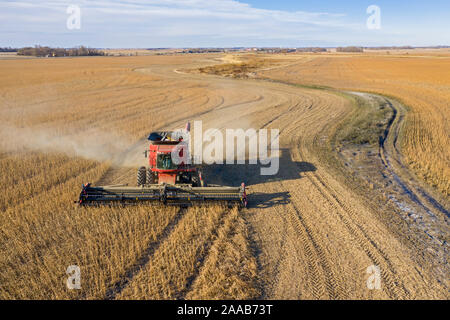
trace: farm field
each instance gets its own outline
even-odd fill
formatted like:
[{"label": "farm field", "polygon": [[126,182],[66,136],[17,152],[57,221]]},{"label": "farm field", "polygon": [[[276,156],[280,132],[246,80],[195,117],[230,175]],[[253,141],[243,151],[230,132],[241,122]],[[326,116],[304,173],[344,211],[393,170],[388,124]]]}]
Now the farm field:
[{"label": "farm field", "polygon": [[300,84],[314,84],[349,90],[379,93],[399,99],[410,108],[399,142],[405,162],[415,173],[420,178],[448,198],[450,191],[450,149],[449,145],[450,83],[450,55],[448,50],[422,51],[415,52],[410,50],[394,52],[390,54],[384,54],[373,52],[363,55],[340,55],[308,57],[301,57],[294,59],[288,68],[279,68],[260,72],[260,76]]},{"label": "farm field", "polygon": [[[450,58],[440,57],[414,58],[331,55],[273,56],[274,62],[252,67],[250,79],[237,79],[216,74],[186,71],[224,63],[222,54],[9,60],[0,60],[0,177],[4,190],[0,199],[0,299],[431,299],[448,299],[448,194],[449,188],[448,155],[448,65]],[[135,183],[136,168],[145,163],[146,136],[153,130],[183,128],[186,121],[203,120],[203,128],[280,129],[280,170],[276,176],[261,176],[257,165],[208,166],[204,171],[207,182],[238,186],[243,180],[250,187],[249,208],[240,211],[217,205],[184,209],[163,207],[79,208],[74,205],[83,183],[104,184]],[[379,132],[387,132],[383,145],[359,146],[345,143],[359,119],[359,106],[380,123]],[[439,196],[425,188],[428,199],[411,200],[411,194],[419,193],[407,175],[409,168],[438,191]],[[81,269],[81,290],[68,290],[66,268],[77,264]],[[381,289],[372,291],[367,288],[368,268],[374,265],[380,267]],[[349,90],[375,92],[399,99],[353,93]],[[318,89],[311,85],[333,86],[344,91]],[[406,74],[389,66],[405,64]],[[363,181],[368,174],[373,180],[370,185]],[[369,163],[366,158],[374,149],[375,155]],[[359,173],[355,168],[365,166],[370,169]],[[381,186],[387,179],[392,182],[384,190]],[[421,216],[411,216],[405,207]],[[227,65],[236,61],[228,58]]]}]

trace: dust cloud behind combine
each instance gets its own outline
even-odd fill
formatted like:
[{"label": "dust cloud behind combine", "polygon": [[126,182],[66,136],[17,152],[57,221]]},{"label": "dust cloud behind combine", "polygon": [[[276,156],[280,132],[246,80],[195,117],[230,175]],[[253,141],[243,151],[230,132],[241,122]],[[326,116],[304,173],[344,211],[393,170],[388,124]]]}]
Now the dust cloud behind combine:
[{"label": "dust cloud behind combine", "polygon": [[1,143],[2,151],[11,152],[22,152],[31,151],[49,153],[62,153],[71,157],[80,157],[86,159],[102,162],[110,162],[115,165],[128,166],[132,167],[139,165],[139,161],[133,157],[124,157],[123,153],[133,145],[133,140],[129,137],[125,137],[112,132],[106,132],[93,129],[81,132],[72,128],[72,134],[58,134],[58,128],[50,128],[46,127],[36,128],[20,128],[2,123],[0,126],[0,135],[2,139]]}]

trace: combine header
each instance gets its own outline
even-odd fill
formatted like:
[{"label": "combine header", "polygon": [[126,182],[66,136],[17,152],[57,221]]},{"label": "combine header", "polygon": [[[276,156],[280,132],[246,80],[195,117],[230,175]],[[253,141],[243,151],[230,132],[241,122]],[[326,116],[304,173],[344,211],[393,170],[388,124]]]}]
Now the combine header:
[{"label": "combine header", "polygon": [[[228,187],[212,185],[207,186],[198,167],[185,163],[179,159],[188,159],[188,145],[183,142],[183,138],[179,132],[154,132],[149,135],[150,147],[144,154],[149,160],[149,167],[139,167],[137,175],[137,187],[130,187],[122,185],[110,186],[93,186],[89,183],[83,186],[78,201],[79,205],[121,205],[147,203],[182,206],[212,202],[218,202],[230,205],[236,204],[242,207],[247,207],[247,196],[244,182],[240,187]],[[185,128],[188,133],[190,128],[189,122]],[[173,159],[174,154],[178,159]]]}]

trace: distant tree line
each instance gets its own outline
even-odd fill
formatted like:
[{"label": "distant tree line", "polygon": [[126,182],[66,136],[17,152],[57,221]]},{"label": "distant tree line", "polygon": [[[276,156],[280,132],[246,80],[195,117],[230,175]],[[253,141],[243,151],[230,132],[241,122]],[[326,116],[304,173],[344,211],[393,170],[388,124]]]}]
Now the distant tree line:
[{"label": "distant tree line", "polygon": [[191,49],[186,49],[181,52],[184,53],[218,53],[226,51],[224,49],[216,48],[193,48]]},{"label": "distant tree line", "polygon": [[89,48],[82,46],[74,48],[69,49],[61,48],[52,48],[44,46],[36,46],[34,47],[27,47],[18,49],[18,55],[28,56],[43,57],[54,57],[87,56],[104,56],[105,54],[104,52],[96,49]]},{"label": "distant tree line", "polygon": [[17,52],[18,50],[17,48],[5,47],[4,48],[0,47],[0,52]]},{"label": "distant tree line", "polygon": [[382,46],[378,47],[369,47],[366,49],[377,50],[400,50],[415,49],[414,47],[410,46]]},{"label": "distant tree line", "polygon": [[346,47],[340,47],[336,48],[336,51],[339,52],[364,52],[364,49],[361,47],[350,46]]},{"label": "distant tree line", "polygon": [[308,47],[304,48],[297,48],[296,51],[299,52],[327,52],[327,50],[326,48],[316,47]]}]

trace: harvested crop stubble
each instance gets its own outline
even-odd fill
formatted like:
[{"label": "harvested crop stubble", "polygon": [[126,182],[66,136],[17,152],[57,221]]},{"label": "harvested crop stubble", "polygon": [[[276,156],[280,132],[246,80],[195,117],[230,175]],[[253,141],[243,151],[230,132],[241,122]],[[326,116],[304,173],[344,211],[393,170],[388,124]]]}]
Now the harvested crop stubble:
[{"label": "harvested crop stubble", "polygon": [[[0,197],[0,208],[2,210],[15,205],[40,193],[44,194],[55,185],[59,185],[95,167],[99,163],[83,159],[70,159],[69,157],[58,155],[48,155],[46,161],[41,163],[41,169],[37,168],[35,172],[27,175],[26,168],[21,175],[21,168],[22,160],[16,162],[19,168],[14,168],[9,162],[8,167],[10,174],[5,174],[5,176],[10,176],[9,180],[15,180],[15,183],[4,184],[5,188]],[[22,155],[25,163],[27,162],[27,155]]]},{"label": "harvested crop stubble", "polygon": [[26,132],[29,138],[36,128],[40,132],[45,129],[65,138],[80,135],[88,137],[92,134],[91,130],[95,129],[95,133],[115,134],[127,143],[131,143],[146,136],[156,125],[162,127],[167,123],[188,117],[192,107],[204,112],[215,102],[214,98],[209,98],[205,88],[191,83],[168,80],[156,76],[134,71],[135,68],[157,64],[176,63],[187,59],[179,57],[150,57],[119,58],[103,57],[99,58],[60,59],[62,60],[36,59],[25,61],[0,61],[0,68],[4,76],[0,80],[1,93],[0,98],[1,103],[0,108],[1,123],[0,130],[11,127],[19,133]]},{"label": "harvested crop stubble", "polygon": [[[56,183],[43,195],[37,195],[19,204],[7,208],[0,217],[0,269],[0,297],[4,299],[39,299],[102,298],[109,287],[119,280],[140,256],[150,242],[155,241],[160,233],[176,213],[175,209],[165,211],[145,208],[98,208],[82,209],[69,205],[75,198],[74,190],[78,190],[82,181],[94,181],[104,174],[109,165],[105,164],[96,166],[60,184]],[[81,270],[82,290],[68,290],[66,286],[66,268],[71,265],[78,265]]]},{"label": "harvested crop stubble", "polygon": [[209,253],[212,241],[217,237],[218,229],[222,228],[223,220],[229,213],[228,209],[220,207],[211,207],[195,207],[188,209],[181,220],[167,238],[162,242],[151,258],[149,262],[122,292],[118,299],[175,299],[184,297],[189,290],[198,272]]},{"label": "harvested crop stubble", "polygon": [[[73,204],[82,183],[99,180],[109,169],[110,164],[52,153],[46,154],[31,152],[20,153],[8,153],[0,160],[2,172],[1,181],[5,186],[5,190],[0,199],[2,212],[0,219],[0,297],[4,299],[37,299],[104,298],[108,290],[126,276],[127,272],[138,260],[150,243],[155,242],[160,234],[176,214],[177,209],[161,210],[157,208],[140,207],[132,208],[94,208],[84,209],[78,208]],[[66,284],[67,277],[66,270],[69,265],[78,265],[81,270],[82,290],[68,290]]]},{"label": "harvested crop stubble", "polygon": [[214,242],[198,277],[193,284],[193,289],[185,296],[189,299],[254,299],[260,296],[255,280],[257,277],[257,263],[249,243],[248,231],[245,222],[235,208],[225,219],[223,226],[218,232],[218,237]]},{"label": "harvested crop stubble", "polygon": [[400,139],[401,146],[405,161],[413,171],[430,185],[437,189],[447,197],[450,193],[450,141],[449,137],[450,91],[450,57],[446,56],[440,57],[385,56],[381,55],[373,56],[366,55],[360,56],[340,56],[331,55],[324,57],[314,57],[308,60],[300,58],[297,63],[288,68],[280,68],[262,72],[261,76],[266,78],[277,79],[294,83],[324,85],[345,89],[380,93],[385,95],[397,97],[410,108]]}]

